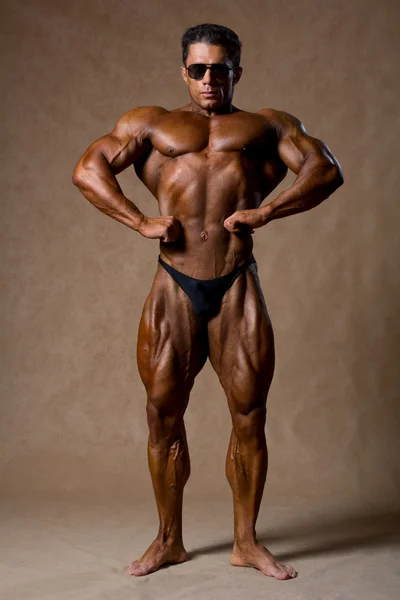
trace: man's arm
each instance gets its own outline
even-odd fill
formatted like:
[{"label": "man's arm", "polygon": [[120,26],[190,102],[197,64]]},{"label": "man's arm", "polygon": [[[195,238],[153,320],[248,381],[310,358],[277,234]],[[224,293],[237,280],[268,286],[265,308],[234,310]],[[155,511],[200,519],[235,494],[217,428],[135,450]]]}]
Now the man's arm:
[{"label": "man's arm", "polygon": [[153,122],[159,115],[167,112],[159,107],[141,107],[130,111],[121,117],[112,132],[96,140],[86,151],[80,159],[75,169],[72,181],[80,190],[87,200],[104,213],[145,236],[153,239],[158,238],[166,242],[174,241],[180,233],[179,223],[172,217],[162,217],[151,219],[142,214],[135,204],[125,197],[117,180],[116,175],[131,165],[136,160],[145,155],[151,147],[148,137]]},{"label": "man's arm", "polygon": [[272,201],[265,206],[248,211],[239,211],[226,220],[229,230],[233,232],[240,230],[240,225],[246,225],[252,229],[260,227],[273,220],[309,210],[328,198],[343,182],[343,178],[341,168],[337,160],[326,145],[321,141],[308,135],[300,121],[287,113],[270,109],[258,111],[274,124],[278,138],[278,154],[282,161],[297,175],[296,179],[290,187],[283,191]]},{"label": "man's arm", "polygon": [[327,198],[339,187],[343,184],[343,178],[341,168],[337,160],[326,145],[321,141],[308,135],[300,121],[287,113],[276,111],[259,111],[272,116],[278,135],[278,153],[282,161],[298,176],[290,187],[279,194],[277,198],[264,207],[266,222],[308,210],[318,205]]}]

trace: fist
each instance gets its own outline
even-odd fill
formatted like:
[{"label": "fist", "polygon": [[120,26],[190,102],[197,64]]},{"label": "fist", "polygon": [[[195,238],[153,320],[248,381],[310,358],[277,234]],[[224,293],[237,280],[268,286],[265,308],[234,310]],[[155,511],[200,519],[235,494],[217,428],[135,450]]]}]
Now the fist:
[{"label": "fist", "polygon": [[263,215],[259,209],[251,209],[249,210],[244,210],[238,211],[229,216],[224,222],[224,227],[231,233],[254,233],[254,229],[263,226],[266,222]]},{"label": "fist", "polygon": [[182,230],[180,222],[171,216],[165,216],[167,217],[146,218],[138,230],[141,235],[150,239],[159,239],[163,242],[169,243],[174,242],[180,237]]}]

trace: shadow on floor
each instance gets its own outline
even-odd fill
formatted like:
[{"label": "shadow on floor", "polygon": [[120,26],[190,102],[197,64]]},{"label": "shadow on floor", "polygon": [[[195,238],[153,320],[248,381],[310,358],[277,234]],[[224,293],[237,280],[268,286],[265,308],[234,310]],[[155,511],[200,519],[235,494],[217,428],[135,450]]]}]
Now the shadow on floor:
[{"label": "shadow on floor", "polygon": [[[328,553],[340,553],[344,551],[370,547],[382,547],[386,545],[393,546],[400,543],[400,511],[398,512],[386,512],[358,515],[318,515],[315,521],[296,525],[285,526],[279,530],[276,528],[258,533],[258,540],[267,546],[284,541],[289,548],[293,541],[294,550],[276,554],[277,558],[286,561],[301,557],[315,556]],[[190,559],[203,554],[217,554],[232,549],[232,540],[198,548],[189,553]]]}]

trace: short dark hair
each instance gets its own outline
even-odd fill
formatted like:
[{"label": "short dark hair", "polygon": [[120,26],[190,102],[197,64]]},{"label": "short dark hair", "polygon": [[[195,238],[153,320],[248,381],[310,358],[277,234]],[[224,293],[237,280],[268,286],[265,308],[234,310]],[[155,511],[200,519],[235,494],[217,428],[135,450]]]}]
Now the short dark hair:
[{"label": "short dark hair", "polygon": [[200,43],[204,43],[212,45],[220,45],[224,47],[230,60],[235,68],[240,65],[241,49],[241,43],[236,33],[227,27],[214,24],[206,23],[188,28],[184,33],[181,40],[182,48],[182,55],[183,63],[185,66],[189,50],[190,44]]}]

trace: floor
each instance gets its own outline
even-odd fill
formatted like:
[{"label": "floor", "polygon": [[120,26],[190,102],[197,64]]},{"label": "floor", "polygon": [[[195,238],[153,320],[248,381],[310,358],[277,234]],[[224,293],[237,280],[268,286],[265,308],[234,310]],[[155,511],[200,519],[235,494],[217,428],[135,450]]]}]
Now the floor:
[{"label": "floor", "polygon": [[129,504],[126,499],[105,501],[97,498],[54,498],[50,500],[5,499],[1,502],[0,549],[0,595],[8,600],[69,600],[73,599],[86,600],[266,600],[387,600],[400,598],[400,512],[376,511],[369,513],[302,504],[295,509],[291,506],[262,506],[258,526],[258,536],[278,558],[291,564],[299,571],[299,577],[290,581],[276,581],[253,569],[229,566],[229,555],[232,539],[232,509],[226,498],[195,498],[185,497],[184,518],[184,541],[191,558],[185,563],[167,567],[145,577],[135,578],[124,573],[127,563],[142,554],[157,532],[154,500]]}]

